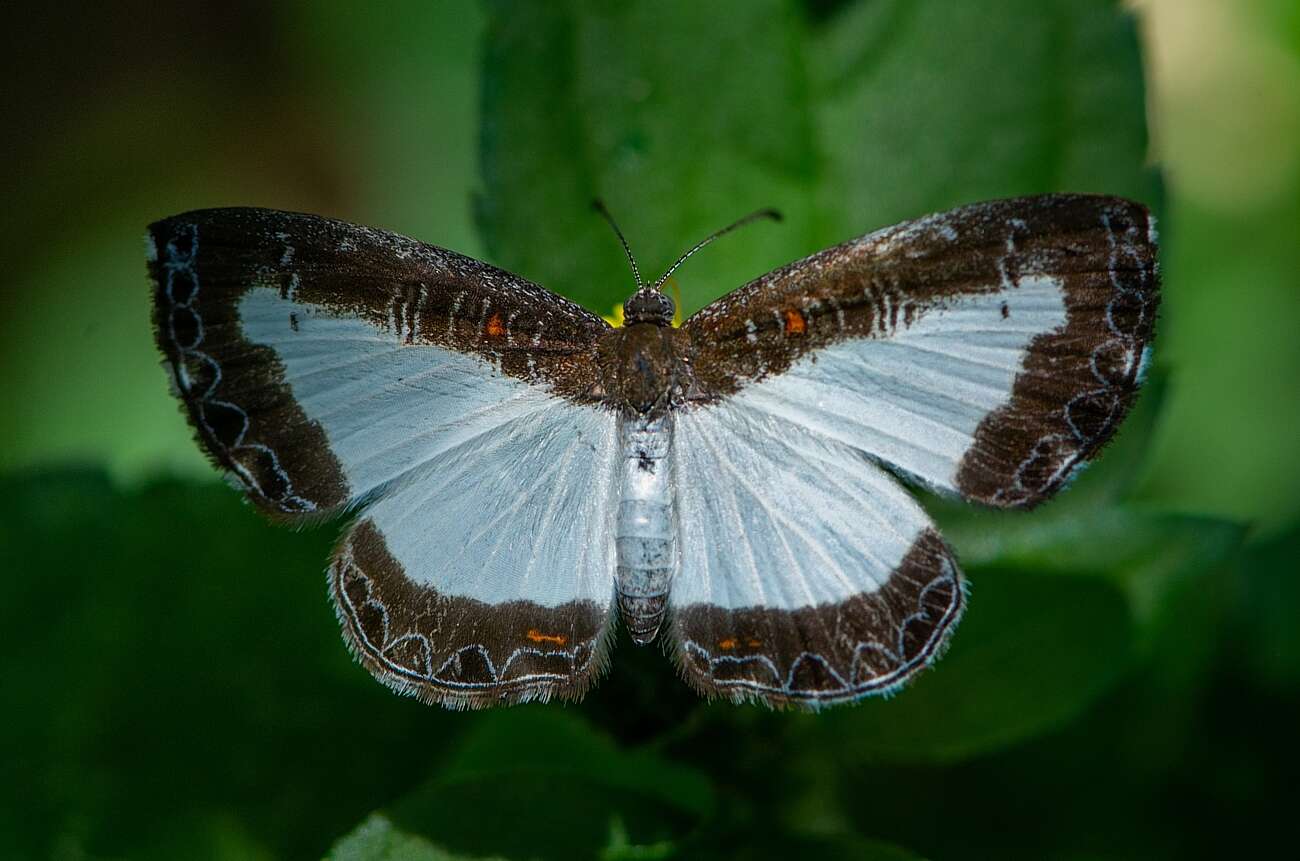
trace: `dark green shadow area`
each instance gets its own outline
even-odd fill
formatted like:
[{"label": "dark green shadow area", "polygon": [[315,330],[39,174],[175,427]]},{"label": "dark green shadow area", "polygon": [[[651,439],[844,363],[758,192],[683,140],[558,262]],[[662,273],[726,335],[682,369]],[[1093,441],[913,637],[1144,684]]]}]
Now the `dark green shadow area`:
[{"label": "dark green shadow area", "polygon": [[652,753],[622,751],[570,710],[532,706],[483,717],[425,785],[373,819],[333,850],[336,860],[385,858],[376,848],[375,836],[381,832],[389,845],[404,835],[422,835],[459,856],[556,859],[603,856],[610,858],[665,857],[713,811],[712,790],[701,772],[667,762]]},{"label": "dark green shadow area", "polygon": [[292,856],[322,852],[334,833],[421,778],[437,752],[417,740],[456,733],[456,717],[389,696],[353,666],[339,638],[325,592],[324,567],[334,529],[298,533],[269,526],[226,487],[167,483],[124,494],[96,473],[67,472],[4,478],[0,507],[0,614],[10,647],[2,653],[7,722],[0,757],[28,781],[4,781],[0,832],[31,840],[21,858],[58,833],[65,846],[94,846],[96,853],[131,856],[171,844],[170,832],[189,833],[195,858],[224,844]]}]

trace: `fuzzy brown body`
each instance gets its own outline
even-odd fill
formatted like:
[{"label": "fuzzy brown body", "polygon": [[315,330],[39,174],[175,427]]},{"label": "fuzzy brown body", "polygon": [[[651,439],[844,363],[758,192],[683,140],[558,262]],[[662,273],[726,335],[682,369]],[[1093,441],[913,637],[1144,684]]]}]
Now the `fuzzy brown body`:
[{"label": "fuzzy brown body", "polygon": [[599,387],[602,401],[616,407],[626,415],[657,417],[688,400],[702,397],[695,380],[693,365],[693,346],[691,336],[683,330],[652,322],[642,322],[611,330],[602,337],[598,345]]},{"label": "fuzzy brown body", "polygon": [[621,481],[616,531],[616,591],[620,612],[635,643],[653,642],[664,620],[671,581],[677,564],[676,525],[672,471],[673,410],[690,398],[699,396],[694,376],[692,339],[688,333],[671,327],[672,307],[665,297],[640,292],[624,306],[631,324],[606,333],[597,343],[600,400],[620,413]]}]

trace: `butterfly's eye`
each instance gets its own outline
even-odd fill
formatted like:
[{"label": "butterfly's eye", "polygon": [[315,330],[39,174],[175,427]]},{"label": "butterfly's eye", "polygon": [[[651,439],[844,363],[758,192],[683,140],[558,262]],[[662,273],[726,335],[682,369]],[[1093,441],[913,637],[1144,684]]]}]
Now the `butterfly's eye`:
[{"label": "butterfly's eye", "polygon": [[662,326],[670,325],[675,313],[675,304],[670,297],[654,289],[642,289],[633,294],[624,305],[624,322],[628,325],[639,323],[652,323]]}]

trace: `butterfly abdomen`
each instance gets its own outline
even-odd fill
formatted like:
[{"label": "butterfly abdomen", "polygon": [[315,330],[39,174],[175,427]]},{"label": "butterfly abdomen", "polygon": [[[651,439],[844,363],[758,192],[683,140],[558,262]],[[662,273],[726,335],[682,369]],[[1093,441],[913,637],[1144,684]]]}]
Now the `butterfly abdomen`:
[{"label": "butterfly abdomen", "polygon": [[666,414],[657,418],[630,417],[623,420],[620,435],[623,462],[616,530],[616,586],[620,610],[634,642],[647,643],[654,639],[662,622],[676,558],[671,472],[672,416]]}]

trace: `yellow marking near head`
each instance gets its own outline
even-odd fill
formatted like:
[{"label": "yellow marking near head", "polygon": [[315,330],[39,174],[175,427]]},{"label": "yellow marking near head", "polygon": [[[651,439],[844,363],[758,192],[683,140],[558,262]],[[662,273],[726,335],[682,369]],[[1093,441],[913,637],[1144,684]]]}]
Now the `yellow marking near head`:
[{"label": "yellow marking near head", "polygon": [[565,645],[567,641],[567,637],[557,634],[545,634],[534,628],[530,628],[526,635],[529,640],[540,643],[543,642],[552,643],[559,646]]},{"label": "yellow marking near head", "polygon": [[613,307],[612,313],[608,315],[602,315],[603,319],[615,328],[619,328],[623,326],[624,320],[624,312],[622,304],[618,304]]},{"label": "yellow marking near head", "polygon": [[737,644],[737,640],[733,638],[728,638],[718,642],[718,644],[721,649],[728,650],[735,648]]},{"label": "yellow marking near head", "polygon": [[746,644],[750,647],[757,647],[761,645],[761,641],[752,637],[747,640]]},{"label": "yellow marking near head", "polygon": [[674,303],[674,315],[670,324],[675,328],[680,327],[682,323],[682,298],[680,288],[675,278],[670,276],[665,285],[671,290]]},{"label": "yellow marking near head", "polygon": [[505,329],[502,323],[501,317],[499,313],[494,313],[487,322],[485,327],[485,331],[488,336],[495,338],[500,337],[505,333]]}]

